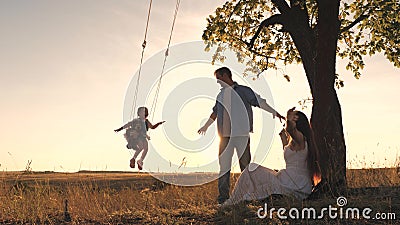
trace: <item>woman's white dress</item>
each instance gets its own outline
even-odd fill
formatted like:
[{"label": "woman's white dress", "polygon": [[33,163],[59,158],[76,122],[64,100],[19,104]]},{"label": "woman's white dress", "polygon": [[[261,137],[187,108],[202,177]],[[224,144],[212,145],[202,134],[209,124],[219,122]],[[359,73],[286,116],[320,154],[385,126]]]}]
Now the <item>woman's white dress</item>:
[{"label": "woman's white dress", "polygon": [[263,199],[272,194],[290,195],[300,199],[305,199],[312,192],[312,185],[307,164],[307,159],[308,147],[306,141],[304,150],[294,151],[287,147],[284,148],[284,157],[286,164],[286,168],[277,172],[254,163],[251,163],[241,174],[236,184],[230,199],[227,200],[226,205],[235,204],[241,201],[248,200],[256,200]]}]

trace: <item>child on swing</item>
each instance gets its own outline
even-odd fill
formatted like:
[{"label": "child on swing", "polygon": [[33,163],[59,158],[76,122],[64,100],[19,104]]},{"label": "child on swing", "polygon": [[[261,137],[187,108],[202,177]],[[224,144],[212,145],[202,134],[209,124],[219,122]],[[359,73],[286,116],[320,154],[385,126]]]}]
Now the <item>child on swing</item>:
[{"label": "child on swing", "polygon": [[135,154],[130,161],[130,167],[135,169],[135,162],[137,157],[143,149],[142,157],[137,161],[138,169],[142,170],[143,166],[143,161],[148,151],[148,141],[151,138],[147,134],[148,128],[154,129],[165,122],[165,121],[160,122],[154,125],[147,119],[148,115],[149,115],[147,107],[139,107],[137,111],[138,118],[134,119],[123,126],[113,131],[118,132],[122,130],[122,129],[126,129],[125,137],[128,142],[129,143],[125,146],[129,149],[135,150]]}]

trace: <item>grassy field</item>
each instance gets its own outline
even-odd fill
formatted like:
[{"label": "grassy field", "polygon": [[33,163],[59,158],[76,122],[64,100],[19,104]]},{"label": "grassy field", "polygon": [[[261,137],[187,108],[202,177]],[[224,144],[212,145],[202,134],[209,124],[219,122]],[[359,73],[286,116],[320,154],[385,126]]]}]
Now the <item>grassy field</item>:
[{"label": "grassy field", "polygon": [[[305,207],[313,207],[319,210],[330,205],[336,207],[336,196],[319,196],[310,200],[300,201],[288,197],[274,196],[262,201],[247,202],[233,207],[219,209],[216,204],[217,190],[217,181],[198,186],[190,187],[175,186],[160,181],[145,173],[111,172],[94,172],[84,171],[76,173],[30,172],[0,172],[0,224],[400,224],[400,172],[398,167],[389,169],[375,169],[349,170],[347,174],[349,190],[346,196],[348,203],[345,207],[370,208],[374,210],[369,215],[373,216],[377,212],[395,215],[396,219],[377,220],[367,219],[348,219],[344,218],[332,220],[326,216],[320,220],[280,219],[274,211],[272,218],[259,219],[257,215],[258,210],[268,204],[268,209],[273,207],[289,209],[294,207],[300,210]],[[212,176],[212,174],[200,174],[182,175],[172,174],[171,176],[185,176],[189,179],[198,179],[202,176]],[[232,175],[232,183],[236,181],[238,174]]]}]

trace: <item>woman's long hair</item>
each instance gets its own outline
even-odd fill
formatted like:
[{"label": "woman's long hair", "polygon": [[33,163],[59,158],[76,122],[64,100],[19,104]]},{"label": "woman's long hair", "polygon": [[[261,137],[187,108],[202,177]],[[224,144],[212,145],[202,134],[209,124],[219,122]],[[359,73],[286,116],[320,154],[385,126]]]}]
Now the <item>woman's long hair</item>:
[{"label": "woman's long hair", "polygon": [[308,146],[307,165],[310,172],[311,179],[313,183],[314,186],[318,184],[321,179],[321,172],[319,164],[319,153],[314,137],[313,131],[311,126],[306,115],[302,112],[298,111],[296,111],[296,115],[298,116],[298,120],[296,122],[296,127],[303,135],[306,139]]}]

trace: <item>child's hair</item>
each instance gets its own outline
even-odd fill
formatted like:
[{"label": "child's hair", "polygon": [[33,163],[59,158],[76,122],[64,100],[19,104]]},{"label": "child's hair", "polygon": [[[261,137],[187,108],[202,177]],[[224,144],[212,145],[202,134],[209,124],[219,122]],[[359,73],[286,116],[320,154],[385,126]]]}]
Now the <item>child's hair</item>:
[{"label": "child's hair", "polygon": [[142,110],[146,111],[145,112],[145,117],[149,117],[147,116],[149,115],[147,107],[142,107],[144,106],[140,107],[137,109],[137,114],[139,117],[139,112]]}]

